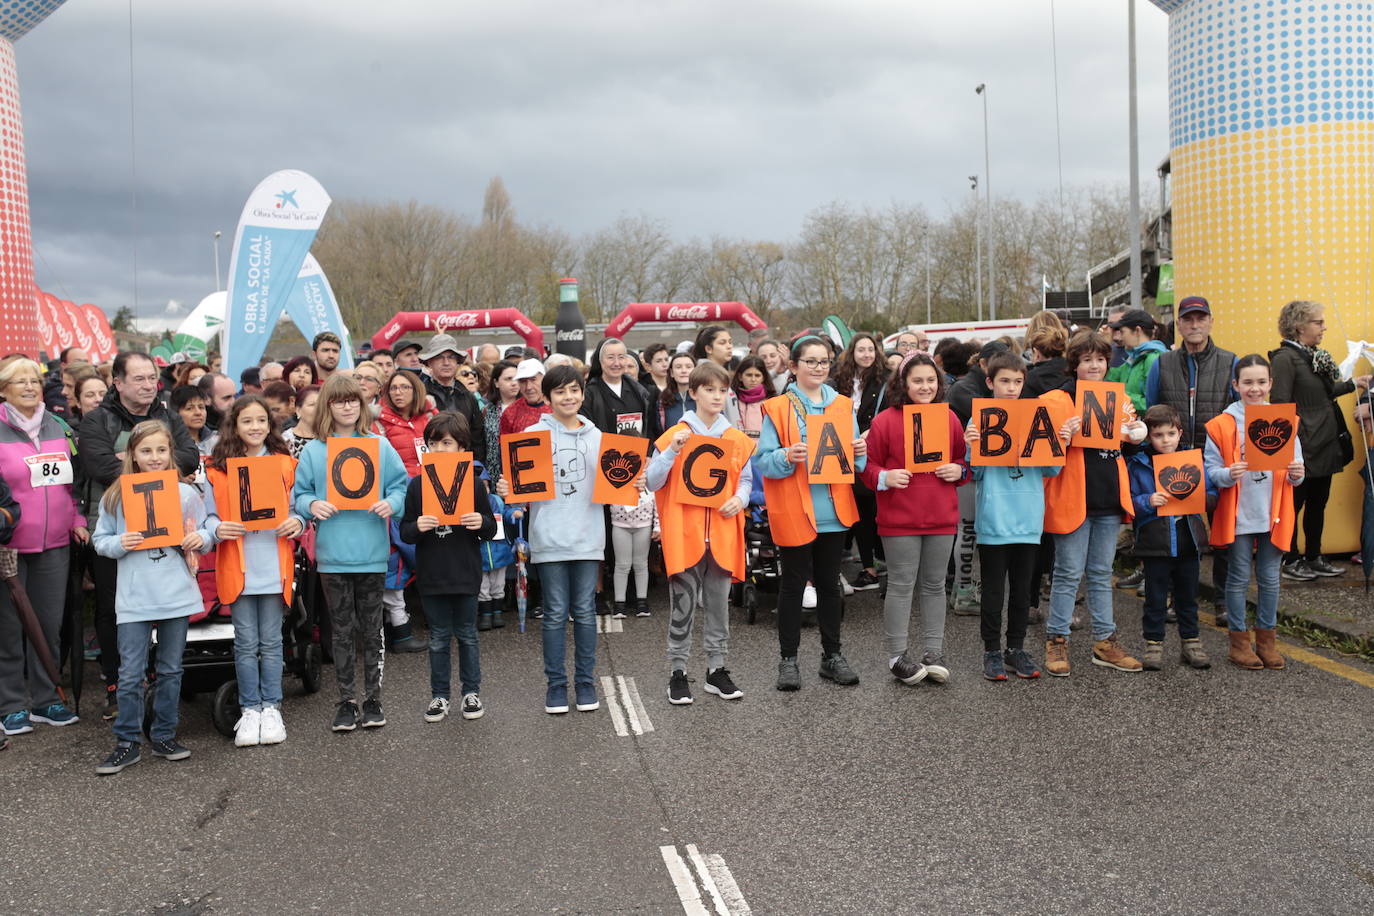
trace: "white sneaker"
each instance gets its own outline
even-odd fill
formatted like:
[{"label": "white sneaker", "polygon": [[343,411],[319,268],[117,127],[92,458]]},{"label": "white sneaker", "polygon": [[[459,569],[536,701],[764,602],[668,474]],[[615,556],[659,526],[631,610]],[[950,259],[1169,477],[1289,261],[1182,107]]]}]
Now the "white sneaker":
[{"label": "white sneaker", "polygon": [[260,738],[260,743],[264,745],[278,744],[286,741],[286,730],[279,709],[274,706],[266,706],[261,713]]},{"label": "white sneaker", "polygon": [[479,696],[475,693],[467,693],[462,697],[461,712],[463,718],[469,720],[477,719],[482,717],[484,713],[484,708]]},{"label": "white sneaker", "polygon": [[448,715],[450,707],[450,700],[440,697],[433,697],[424,714],[424,722],[433,723],[441,721]]},{"label": "white sneaker", "polygon": [[814,609],[817,605],[817,595],[816,590],[813,584],[807,583],[804,589],[802,599],[802,605],[803,609]]},{"label": "white sneaker", "polygon": [[255,746],[261,743],[260,731],[261,727],[261,715],[259,711],[254,709],[242,709],[241,717],[236,724],[234,742],[236,747],[242,747]]},{"label": "white sneaker", "polygon": [[843,594],[846,597],[853,595],[855,590],[852,584],[842,574],[839,576]]}]

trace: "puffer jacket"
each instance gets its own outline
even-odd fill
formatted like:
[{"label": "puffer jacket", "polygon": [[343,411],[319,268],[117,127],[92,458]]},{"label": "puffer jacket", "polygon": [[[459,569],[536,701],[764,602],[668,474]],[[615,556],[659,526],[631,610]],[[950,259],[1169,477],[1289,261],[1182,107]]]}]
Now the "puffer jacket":
[{"label": "puffer jacket", "polygon": [[388,405],[384,405],[381,414],[373,427],[373,431],[382,436],[391,444],[403,461],[408,476],[413,477],[419,473],[420,467],[419,456],[416,449],[416,440],[423,440],[425,428],[431,418],[437,414],[438,410],[425,410],[411,418],[406,418],[397,413]]},{"label": "puffer jacket", "polygon": [[65,455],[75,474],[75,449],[69,427],[46,409],[39,428],[39,447],[21,430],[12,423],[9,406],[0,404],[0,473],[21,510],[20,520],[9,543],[10,548],[21,553],[36,553],[69,545],[72,529],[86,526],[86,520],[80,511],[73,483],[33,487],[30,460],[39,455],[48,453]]}]

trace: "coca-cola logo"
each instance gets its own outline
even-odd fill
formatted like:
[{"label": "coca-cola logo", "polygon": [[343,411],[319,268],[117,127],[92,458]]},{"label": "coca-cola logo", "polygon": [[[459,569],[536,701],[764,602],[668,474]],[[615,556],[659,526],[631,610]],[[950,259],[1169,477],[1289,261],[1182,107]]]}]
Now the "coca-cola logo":
[{"label": "coca-cola logo", "polygon": [[580,341],[585,339],[585,333],[583,329],[573,329],[571,330],[558,330],[556,333],[556,340],[561,341]]},{"label": "coca-cola logo", "polygon": [[403,330],[402,324],[398,321],[386,329],[385,336],[388,338],[396,338]]},{"label": "coca-cola logo", "polygon": [[512,323],[512,327],[519,333],[523,335],[531,333],[532,327],[526,322],[522,320],[516,320]]},{"label": "coca-cola logo", "polygon": [[37,309],[37,315],[38,329],[41,337],[46,341],[50,338],[51,332],[51,326],[48,321],[43,307],[40,303]]},{"label": "coca-cola logo", "polygon": [[676,320],[685,321],[704,320],[709,317],[708,307],[704,305],[695,305],[693,306],[673,306],[668,309],[666,319],[671,321]]},{"label": "coca-cola logo", "polygon": [[65,349],[71,345],[73,341],[73,337],[70,329],[65,326],[52,303],[48,302],[46,305],[53,326],[56,332],[58,342],[61,347]]},{"label": "coca-cola logo", "polygon": [[67,315],[71,321],[76,338],[78,346],[87,350],[91,349],[92,340],[82,316],[76,314],[69,310]]},{"label": "coca-cola logo", "polygon": [[92,315],[91,316],[90,327],[98,349],[103,354],[109,354],[113,349],[112,343],[101,322]]},{"label": "coca-cola logo", "polygon": [[478,326],[478,312],[463,312],[454,314],[440,314],[435,321],[435,326],[440,332],[451,328],[473,328]]}]

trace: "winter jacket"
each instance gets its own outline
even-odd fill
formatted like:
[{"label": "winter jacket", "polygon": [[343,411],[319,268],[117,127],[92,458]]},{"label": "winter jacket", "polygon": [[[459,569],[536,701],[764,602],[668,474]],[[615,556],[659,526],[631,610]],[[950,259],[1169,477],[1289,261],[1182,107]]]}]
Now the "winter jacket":
[{"label": "winter jacket", "polygon": [[1054,357],[1031,365],[1027,373],[1020,398],[1033,398],[1064,387],[1065,382],[1070,378],[1067,372],[1067,360],[1062,357]]},{"label": "winter jacket", "polygon": [[525,431],[539,421],[540,416],[551,413],[551,409],[547,403],[532,405],[522,398],[509,406],[501,415],[499,423],[500,435],[508,435]]},{"label": "winter jacket", "polygon": [[1178,449],[1183,450],[1203,447],[1206,423],[1221,412],[1238,397],[1231,383],[1236,355],[1219,347],[1209,338],[1207,345],[1201,352],[1194,354],[1181,347],[1161,355],[1150,368],[1146,382],[1146,401],[1148,405],[1165,404],[1178,410],[1183,421]]},{"label": "winter jacket", "polygon": [[[1203,513],[1184,516],[1158,516],[1156,507],[1149,503],[1156,490],[1153,460],[1154,452],[1148,445],[1128,458],[1127,467],[1134,510],[1134,554],[1138,557],[1179,557],[1179,527],[1175,522],[1184,521],[1191,535],[1196,552],[1201,553],[1209,539]],[[1204,472],[1204,484],[1209,504],[1216,496],[1216,488]]]},{"label": "winter jacket", "polygon": [[[390,543],[388,522],[367,510],[341,510],[329,519],[318,522],[315,548],[318,570],[323,573],[386,573]],[[298,463],[292,497],[293,506],[302,517],[312,517],[310,507],[315,500],[327,500],[327,445],[325,440],[316,439],[305,444]],[[407,476],[401,458],[387,441],[380,440],[380,496],[390,504],[393,516],[403,511]]]},{"label": "winter jacket", "polygon": [[1280,347],[1269,354],[1273,382],[1269,403],[1295,403],[1299,417],[1298,432],[1308,477],[1326,477],[1342,471],[1343,466],[1337,440],[1339,430],[1337,423],[1345,423],[1343,415],[1338,415],[1334,399],[1353,392],[1356,387],[1354,381],[1338,381],[1332,384],[1313,372],[1311,360],[1304,351],[1286,340]]},{"label": "winter jacket", "polygon": [[22,516],[9,543],[9,548],[28,555],[67,546],[73,529],[86,526],[87,521],[80,513],[73,483],[33,487],[32,464],[40,454],[65,455],[75,476],[75,453],[68,426],[45,409],[39,428],[39,446],[35,446],[29,436],[13,424],[8,405],[0,404],[0,472],[14,501],[19,504]]},{"label": "winter jacket", "polygon": [[495,534],[496,527],[486,483],[480,478],[473,480],[475,506],[482,519],[480,529],[472,530],[459,525],[442,525],[428,532],[420,532],[417,521],[422,514],[422,481],[418,476],[410,481],[406,488],[404,514],[400,523],[400,534],[403,541],[416,544],[416,572],[417,586],[422,595],[477,595],[480,591],[483,569],[480,545]]},{"label": "winter jacket", "polygon": [[438,411],[452,411],[463,414],[468,421],[471,451],[479,457],[486,454],[485,435],[478,398],[461,383],[456,381],[450,388],[441,384],[426,372],[423,377],[427,392],[433,399]]},{"label": "winter jacket", "polygon": [[21,507],[13,498],[3,478],[0,476],[0,544],[8,545],[12,538],[16,527],[21,518]]},{"label": "winter jacket", "polygon": [[[1296,514],[1294,510],[1293,489],[1285,472],[1247,472],[1239,481],[1231,479],[1229,467],[1243,458],[1245,405],[1238,401],[1208,423],[1204,462],[1204,472],[1209,483],[1217,488],[1218,498],[1211,515],[1212,523],[1210,540],[1213,547],[1225,547],[1234,542],[1235,535],[1270,533],[1272,543],[1285,552],[1290,549]],[[1294,443],[1294,461],[1305,461],[1301,440]]]},{"label": "winter jacket", "polygon": [[545,414],[527,430],[548,430],[551,434],[555,487],[555,498],[530,503],[528,528],[532,562],[539,563],[584,560],[603,560],[605,551],[605,517],[602,505],[591,502],[593,482],[591,466],[600,450],[601,431],[584,415],[577,430],[569,430],[551,414]]},{"label": "winter jacket", "polygon": [[974,398],[985,398],[991,396],[985,374],[977,364],[969,365],[968,372],[949,389],[947,399],[950,407],[958,417],[962,425],[966,426],[971,418],[972,408],[971,403]]},{"label": "winter jacket", "polygon": [[649,395],[639,383],[628,375],[621,376],[621,391],[618,396],[600,375],[595,375],[588,381],[583,404],[580,413],[586,417],[602,432],[648,437],[650,432],[649,417],[651,406]]},{"label": "winter jacket", "polygon": [[155,398],[146,416],[135,416],[123,405],[116,388],[111,387],[102,403],[83,417],[78,430],[80,476],[91,482],[87,489],[91,506],[99,502],[105,489],[117,479],[123,468],[123,462],[114,454],[124,451],[129,434],[137,423],[147,419],[161,420],[172,431],[173,456],[178,470],[184,475],[193,475],[200,466],[200,451],[180,417]]},{"label": "winter jacket", "polygon": [[1162,341],[1150,340],[1126,352],[1128,357],[1124,363],[1109,370],[1106,376],[1107,381],[1119,381],[1124,383],[1127,395],[1131,400],[1138,415],[1143,415],[1147,408],[1146,397],[1146,380],[1154,364],[1167,349]]},{"label": "winter jacket", "polygon": [[887,537],[956,534],[959,517],[957,488],[973,478],[965,461],[966,447],[962,426],[952,411],[948,411],[948,420],[951,461],[964,467],[964,476],[952,483],[944,481],[929,472],[913,473],[909,485],[903,489],[886,488],[883,476],[886,471],[905,467],[902,406],[895,406],[880,411],[868,431],[866,465],[860,476],[865,484],[876,493],[878,534]]},{"label": "winter jacket", "polygon": [[399,415],[389,404],[383,406],[381,413],[373,428],[373,432],[385,437],[401,458],[408,476],[413,477],[420,472],[420,464],[417,443],[423,444],[424,430],[428,423],[438,412],[437,410],[425,410],[410,419]]}]

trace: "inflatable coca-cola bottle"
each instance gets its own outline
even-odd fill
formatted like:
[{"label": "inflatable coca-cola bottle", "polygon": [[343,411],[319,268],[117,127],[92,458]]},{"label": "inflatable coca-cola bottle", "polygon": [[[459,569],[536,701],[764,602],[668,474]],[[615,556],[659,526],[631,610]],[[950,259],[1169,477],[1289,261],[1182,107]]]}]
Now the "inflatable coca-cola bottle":
[{"label": "inflatable coca-cola bottle", "polygon": [[560,305],[555,324],[555,351],[583,361],[586,361],[585,321],[579,307],[577,280],[573,278],[560,279]]}]

